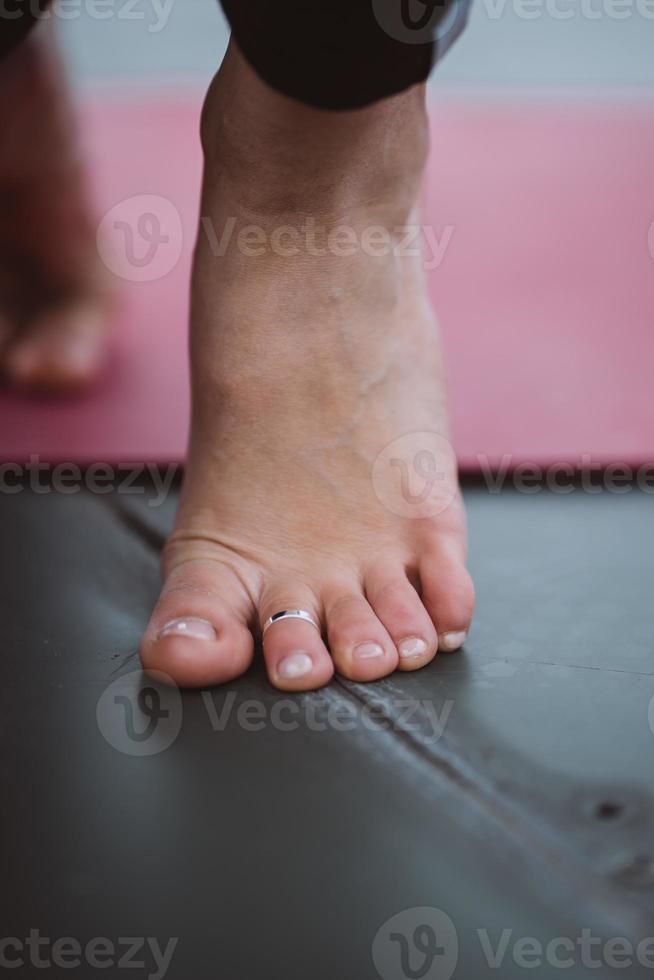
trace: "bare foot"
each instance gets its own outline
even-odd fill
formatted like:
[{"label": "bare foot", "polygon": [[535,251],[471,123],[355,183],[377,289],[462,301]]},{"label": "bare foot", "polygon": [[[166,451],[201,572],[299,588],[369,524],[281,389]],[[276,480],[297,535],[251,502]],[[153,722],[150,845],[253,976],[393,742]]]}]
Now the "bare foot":
[{"label": "bare foot", "polygon": [[[205,164],[201,230],[196,251],[192,295],[193,426],[185,485],[176,525],[163,556],[164,588],[141,645],[144,666],[163,671],[183,686],[227,682],[247,669],[264,622],[279,610],[306,609],[321,627],[294,618],[273,624],[266,632],[263,645],[269,678],[277,688],[296,691],[320,687],[336,672],[361,682],[426,665],[440,649],[459,649],[469,628],[475,598],[465,563],[465,521],[447,429],[441,347],[424,286],[421,259],[382,245],[385,229],[394,243],[398,228],[413,223],[426,152],[427,132],[422,86],[359,112],[321,113],[271,92],[232,48],[208,95],[203,121]],[[215,246],[231,223],[236,237],[220,257]]]},{"label": "bare foot", "polygon": [[49,25],[42,24],[0,64],[3,96],[0,112],[2,143],[0,154],[0,372],[8,383],[27,388],[65,391],[85,385],[95,377],[103,359],[108,314],[111,306],[107,278],[96,249],[94,224],[87,200],[75,136],[72,113]]}]

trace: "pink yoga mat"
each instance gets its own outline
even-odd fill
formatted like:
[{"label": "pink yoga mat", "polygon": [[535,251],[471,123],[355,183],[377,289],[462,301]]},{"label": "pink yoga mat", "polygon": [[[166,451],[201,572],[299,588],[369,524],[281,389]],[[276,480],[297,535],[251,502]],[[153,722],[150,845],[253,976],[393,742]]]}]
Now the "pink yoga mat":
[{"label": "pink yoga mat", "polygon": [[[463,469],[568,461],[581,468],[619,461],[634,464],[654,459],[654,432],[651,387],[654,352],[654,108],[647,105],[502,105],[449,103],[440,104],[433,111],[433,151],[425,195],[424,224],[432,227],[427,241],[430,286],[443,330],[448,356],[455,443]],[[0,392],[0,459],[21,462],[36,454],[45,461],[168,462],[183,459],[189,414],[186,344],[190,255],[196,231],[201,160],[197,133],[199,100],[166,98],[130,103],[113,98],[92,105],[82,114],[98,204],[115,251],[105,254],[122,287],[123,307],[115,325],[110,362],[94,392],[68,400],[33,399]]]}]

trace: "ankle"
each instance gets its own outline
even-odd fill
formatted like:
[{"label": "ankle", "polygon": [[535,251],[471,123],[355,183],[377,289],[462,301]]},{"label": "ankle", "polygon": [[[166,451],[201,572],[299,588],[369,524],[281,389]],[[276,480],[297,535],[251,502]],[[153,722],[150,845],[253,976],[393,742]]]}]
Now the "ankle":
[{"label": "ankle", "polygon": [[[428,151],[428,138],[424,86],[417,86],[407,92],[364,109],[346,112],[330,112],[314,109],[274,92],[254,72],[233,45],[208,91],[202,114],[201,133],[205,162],[205,195],[211,199],[213,185],[218,194],[230,193],[251,214],[278,217],[297,213],[341,216],[345,212],[366,206],[388,208],[388,224],[406,219],[415,206]],[[380,223],[386,223],[384,214],[376,214]]]}]

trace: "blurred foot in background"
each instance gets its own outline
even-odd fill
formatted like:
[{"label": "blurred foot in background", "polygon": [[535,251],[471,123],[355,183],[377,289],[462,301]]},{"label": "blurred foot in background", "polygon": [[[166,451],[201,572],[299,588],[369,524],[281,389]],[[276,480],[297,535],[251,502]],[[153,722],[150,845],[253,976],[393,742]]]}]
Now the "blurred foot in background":
[{"label": "blurred foot in background", "polygon": [[62,393],[84,387],[96,377],[103,361],[108,317],[112,305],[107,274],[98,256],[95,240],[96,224],[88,201],[73,114],[50,23],[41,24],[0,63],[3,98],[0,107],[0,300],[0,372],[5,383],[22,388]]}]

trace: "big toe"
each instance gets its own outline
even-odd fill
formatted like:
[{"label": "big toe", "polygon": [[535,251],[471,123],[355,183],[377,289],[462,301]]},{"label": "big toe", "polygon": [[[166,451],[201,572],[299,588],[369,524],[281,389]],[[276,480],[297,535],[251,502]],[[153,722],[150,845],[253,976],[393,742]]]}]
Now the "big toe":
[{"label": "big toe", "polygon": [[144,669],[161,671],[182,687],[200,687],[224,683],[243,673],[251,663],[253,652],[253,638],[248,626],[249,600],[242,586],[234,580],[233,574],[218,563],[195,559],[182,564],[169,574],[142,640],[140,654]]}]

